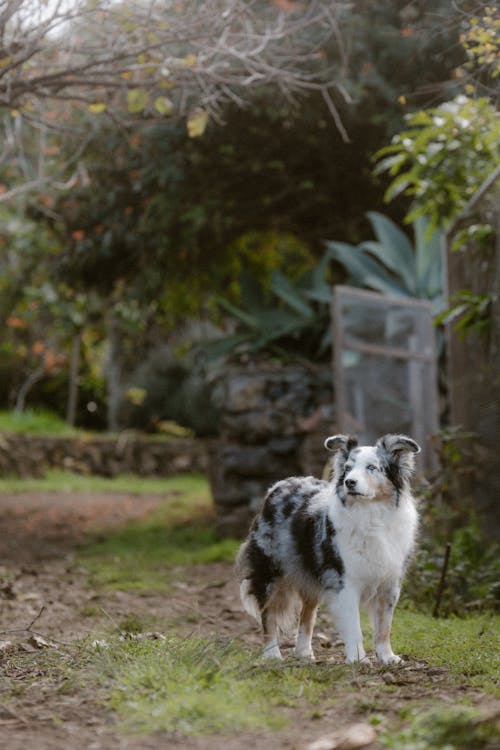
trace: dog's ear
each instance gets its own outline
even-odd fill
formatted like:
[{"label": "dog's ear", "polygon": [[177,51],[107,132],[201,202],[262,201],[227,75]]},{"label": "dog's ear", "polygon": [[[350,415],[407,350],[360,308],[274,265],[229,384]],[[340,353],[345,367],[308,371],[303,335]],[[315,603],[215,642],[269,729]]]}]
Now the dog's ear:
[{"label": "dog's ear", "polygon": [[387,434],[377,440],[376,447],[381,449],[388,454],[396,454],[406,452],[417,454],[421,452],[421,448],[413,439],[401,434]]},{"label": "dog's ear", "polygon": [[414,469],[414,455],[420,453],[421,449],[417,442],[405,435],[399,434],[386,434],[377,440],[376,447],[381,457],[387,468],[388,475],[395,486],[399,488],[403,483],[408,481],[413,473]]},{"label": "dog's ear", "polygon": [[325,448],[334,454],[331,461],[330,481],[337,483],[339,482],[343,474],[346,461],[350,451],[358,445],[357,438],[341,434],[328,437],[324,443]]},{"label": "dog's ear", "polygon": [[347,454],[351,450],[358,445],[358,441],[356,437],[339,434],[327,438],[324,443],[325,448],[331,452],[335,453],[341,451]]}]

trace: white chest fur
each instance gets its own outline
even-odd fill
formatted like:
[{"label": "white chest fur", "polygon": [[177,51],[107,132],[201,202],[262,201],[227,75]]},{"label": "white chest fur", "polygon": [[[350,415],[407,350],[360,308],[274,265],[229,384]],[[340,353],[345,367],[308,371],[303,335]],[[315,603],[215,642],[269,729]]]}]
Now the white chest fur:
[{"label": "white chest fur", "polygon": [[416,508],[411,497],[402,492],[398,506],[383,502],[358,502],[346,507],[337,499],[330,512],[331,518],[337,533],[336,538],[337,545],[345,566],[345,575],[360,591],[363,596],[370,595],[368,590],[378,586],[385,581],[397,581],[402,577],[407,559],[411,552],[415,542],[418,520]]}]

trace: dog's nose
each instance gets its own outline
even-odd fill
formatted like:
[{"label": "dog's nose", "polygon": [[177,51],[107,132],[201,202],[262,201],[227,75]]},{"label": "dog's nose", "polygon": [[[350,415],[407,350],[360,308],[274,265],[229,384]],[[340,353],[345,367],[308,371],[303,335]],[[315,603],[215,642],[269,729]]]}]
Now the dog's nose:
[{"label": "dog's nose", "polygon": [[354,489],[356,486],[356,480],[354,479],[346,479],[345,482],[345,484],[348,489]]}]

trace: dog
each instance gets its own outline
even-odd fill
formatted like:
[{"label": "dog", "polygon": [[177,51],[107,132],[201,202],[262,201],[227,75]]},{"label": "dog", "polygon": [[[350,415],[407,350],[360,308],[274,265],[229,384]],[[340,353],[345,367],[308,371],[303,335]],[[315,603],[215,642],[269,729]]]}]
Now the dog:
[{"label": "dog", "polygon": [[383,664],[398,664],[402,659],[393,653],[390,638],[392,621],[406,567],[415,545],[418,526],[418,513],[410,487],[410,479],[414,470],[414,456],[421,451],[419,445],[409,437],[399,434],[387,434],[378,439],[374,446],[359,446],[356,437],[336,435],[327,438],[324,445],[333,455],[330,480],[322,480],[312,477],[292,477],[279,481],[270,488],[244,542],[239,549],[236,561],[243,607],[262,625],[265,642],[263,656],[282,659],[277,635],[296,623],[297,611],[300,607],[295,656],[315,660],[311,643],[318,605],[323,601],[332,615],[345,648],[346,661],[350,663],[366,659],[360,622],[360,607],[368,610],[372,617],[376,658]]}]

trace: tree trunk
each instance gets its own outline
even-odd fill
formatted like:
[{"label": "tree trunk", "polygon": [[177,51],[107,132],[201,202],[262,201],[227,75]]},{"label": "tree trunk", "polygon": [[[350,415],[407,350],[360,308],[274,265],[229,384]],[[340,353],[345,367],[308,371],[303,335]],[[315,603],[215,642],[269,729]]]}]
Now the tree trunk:
[{"label": "tree trunk", "polygon": [[68,396],[66,416],[66,421],[69,426],[75,426],[76,413],[78,398],[78,379],[80,362],[81,342],[81,332],[78,332],[73,338],[70,358]]},{"label": "tree trunk", "polygon": [[118,431],[119,427],[119,408],[121,397],[121,378],[120,355],[120,340],[119,325],[115,315],[113,307],[111,307],[106,318],[107,324],[108,345],[107,370],[107,393],[108,397],[107,410],[107,422],[108,430],[112,432]]},{"label": "tree trunk", "polygon": [[32,386],[42,378],[45,372],[45,362],[42,361],[36,369],[31,372],[19,389],[16,400],[15,410],[18,414],[24,412],[27,396]]}]

